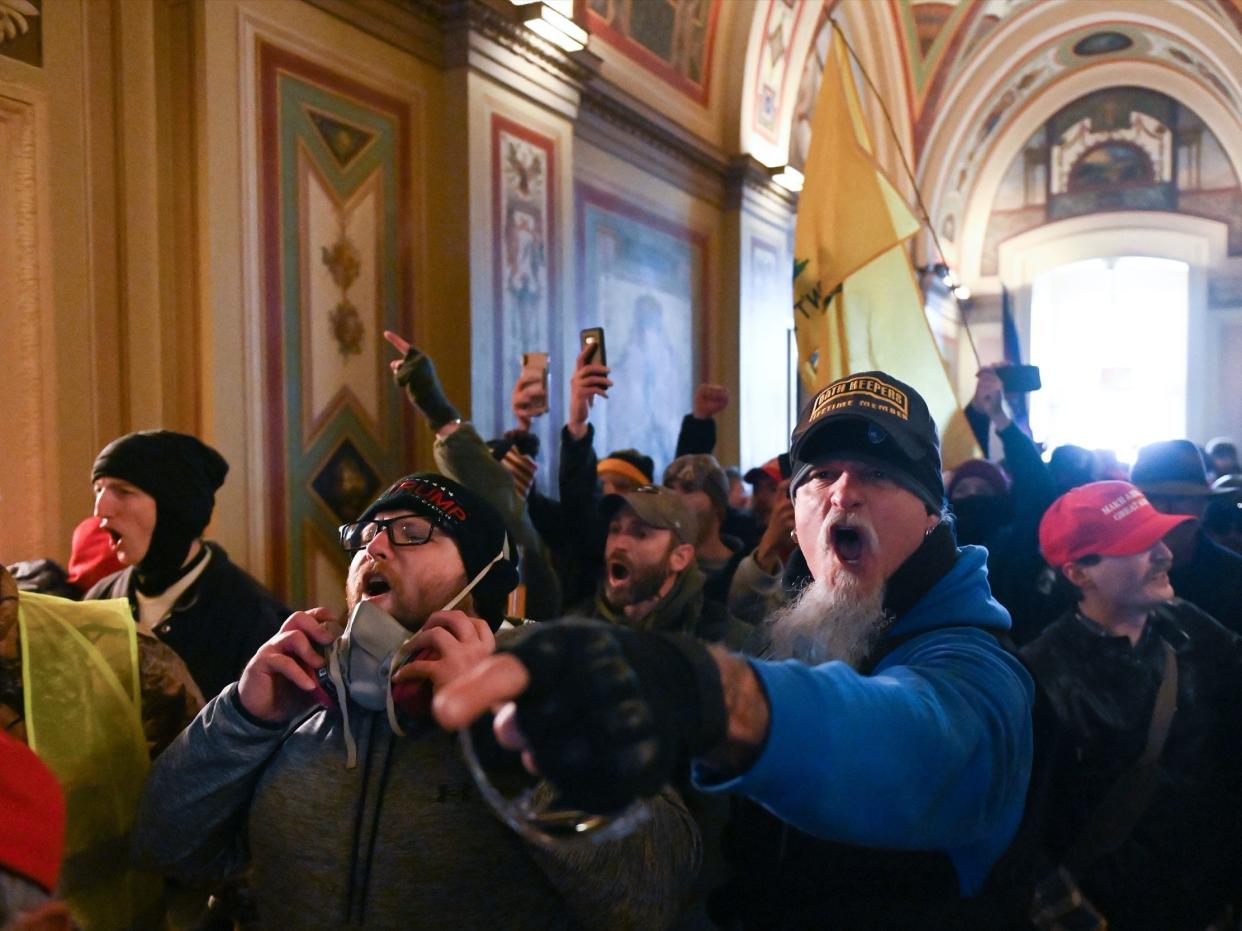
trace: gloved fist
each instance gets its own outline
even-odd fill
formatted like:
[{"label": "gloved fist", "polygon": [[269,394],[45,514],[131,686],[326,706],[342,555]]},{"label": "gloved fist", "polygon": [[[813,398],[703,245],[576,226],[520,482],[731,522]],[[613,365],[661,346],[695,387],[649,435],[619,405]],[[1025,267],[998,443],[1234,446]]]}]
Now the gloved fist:
[{"label": "gloved fist", "polygon": [[591,621],[566,620],[530,626],[505,650],[514,654],[528,670],[531,684],[516,701],[518,725],[541,774],[558,788],[564,806],[602,814],[619,810],[636,798],[654,796],[668,782],[679,762],[724,740],[726,716],[719,674],[714,660],[703,645],[689,638],[645,633]]}]

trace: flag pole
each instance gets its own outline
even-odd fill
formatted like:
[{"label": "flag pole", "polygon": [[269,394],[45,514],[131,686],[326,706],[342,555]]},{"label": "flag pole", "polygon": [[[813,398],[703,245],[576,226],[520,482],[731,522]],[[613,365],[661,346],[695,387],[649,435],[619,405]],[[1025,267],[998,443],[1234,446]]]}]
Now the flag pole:
[{"label": "flag pole", "polygon": [[[905,154],[901,139],[898,135],[890,113],[878,88],[845,35],[835,18],[830,16],[829,21],[832,25],[834,32],[838,35],[880,107],[891,137],[895,144],[903,167],[910,183],[924,223],[933,240],[934,247],[943,262],[945,258],[945,254],[920,191],[913,171]],[[983,367],[974,338],[959,299],[954,294],[954,301],[960,322],[967,336],[969,345],[978,367]]]}]

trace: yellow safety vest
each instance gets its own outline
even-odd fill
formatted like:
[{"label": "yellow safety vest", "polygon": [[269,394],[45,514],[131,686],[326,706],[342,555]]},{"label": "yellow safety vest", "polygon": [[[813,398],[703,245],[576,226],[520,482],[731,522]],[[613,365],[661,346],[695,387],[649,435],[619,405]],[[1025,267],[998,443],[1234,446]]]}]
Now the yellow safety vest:
[{"label": "yellow safety vest", "polygon": [[114,931],[163,927],[162,881],[156,876],[129,868],[129,835],[150,763],[142,724],[137,636],[127,599],[76,602],[22,591],[18,599],[25,723],[29,745],[56,775],[64,791],[67,809],[65,854],[58,895],[67,902],[83,931]]}]

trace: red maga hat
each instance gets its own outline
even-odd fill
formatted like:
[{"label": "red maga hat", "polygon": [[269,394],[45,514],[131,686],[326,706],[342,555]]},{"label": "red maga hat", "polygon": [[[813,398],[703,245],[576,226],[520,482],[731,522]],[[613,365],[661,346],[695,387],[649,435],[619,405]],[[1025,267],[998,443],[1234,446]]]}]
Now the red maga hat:
[{"label": "red maga hat", "polygon": [[1125,556],[1145,552],[1175,527],[1194,518],[1186,515],[1166,515],[1156,510],[1136,486],[1123,481],[1101,481],[1077,487],[1055,500],[1042,518],[1039,529],[1040,550],[1049,564],[1057,568],[1089,555],[1110,556]]},{"label": "red maga hat", "polygon": [[65,824],[65,805],[61,787],[51,772],[28,747],[0,731],[0,812],[0,867],[35,882],[50,894],[56,887],[63,853]]}]

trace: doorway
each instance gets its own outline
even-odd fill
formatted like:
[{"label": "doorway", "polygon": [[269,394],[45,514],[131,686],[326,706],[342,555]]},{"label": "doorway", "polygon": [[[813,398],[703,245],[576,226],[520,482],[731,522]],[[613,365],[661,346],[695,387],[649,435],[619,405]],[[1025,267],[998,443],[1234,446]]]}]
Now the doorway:
[{"label": "doorway", "polygon": [[1032,433],[1053,448],[1070,442],[1091,449],[1112,449],[1123,463],[1133,463],[1136,450],[1148,442],[1186,436],[1188,338],[1189,268],[1186,262],[1161,258],[1127,256],[1084,260],[1055,267],[1034,277],[1031,301],[1031,361],[1041,367],[1043,388],[1031,395]]}]

